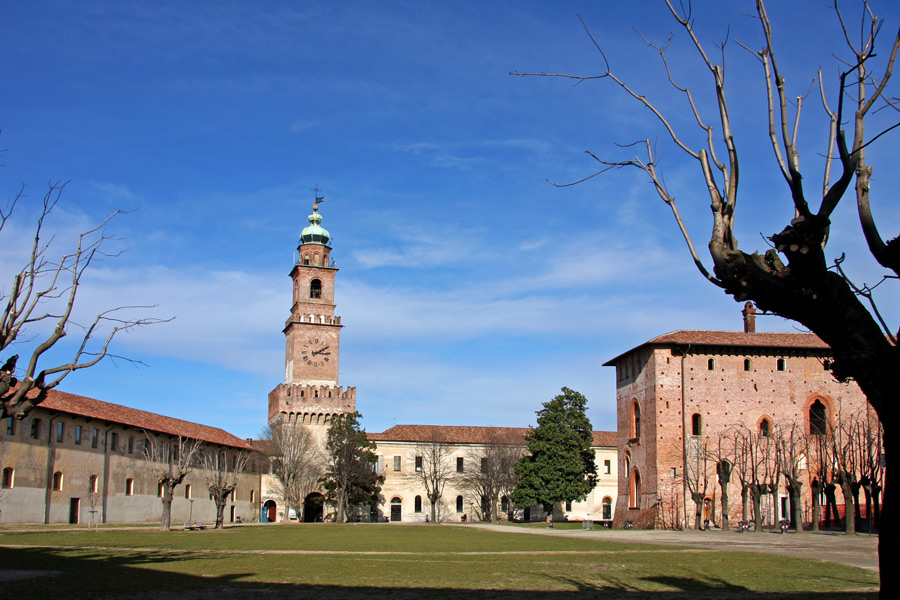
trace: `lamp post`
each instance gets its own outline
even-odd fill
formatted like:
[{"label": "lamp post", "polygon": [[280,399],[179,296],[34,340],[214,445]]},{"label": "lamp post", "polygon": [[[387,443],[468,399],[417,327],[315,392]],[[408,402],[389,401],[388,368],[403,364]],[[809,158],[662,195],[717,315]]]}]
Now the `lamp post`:
[{"label": "lamp post", "polygon": [[189,523],[193,524],[192,517],[192,511],[194,500],[192,497],[190,500],[189,498],[190,506],[189,519]]}]

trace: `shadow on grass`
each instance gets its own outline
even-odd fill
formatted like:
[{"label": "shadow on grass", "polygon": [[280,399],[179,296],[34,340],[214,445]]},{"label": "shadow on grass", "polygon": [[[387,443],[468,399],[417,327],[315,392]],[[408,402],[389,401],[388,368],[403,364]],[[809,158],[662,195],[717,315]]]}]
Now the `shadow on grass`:
[{"label": "shadow on grass", "polygon": [[[591,583],[573,576],[554,576],[547,578],[566,590],[529,590],[355,586],[272,583],[249,580],[260,578],[255,570],[214,575],[216,556],[191,552],[143,551],[128,551],[112,554],[103,551],[30,548],[26,549],[0,548],[0,598],[27,599],[118,598],[223,600],[242,599],[259,596],[268,600],[284,598],[327,598],[331,600],[350,600],[387,597],[397,600],[410,600],[415,598],[493,600],[517,600],[602,598],[606,600],[646,598],[664,600],[706,598],[847,600],[852,599],[876,600],[877,592],[836,592],[758,593],[725,581],[703,577],[647,577],[640,580],[665,587],[667,591],[647,591],[607,574],[603,582]],[[50,575],[16,580],[4,580],[3,574],[14,574],[17,570],[54,572]],[[179,563],[194,561],[188,574]],[[335,571],[333,581],[340,582],[343,574]]]}]

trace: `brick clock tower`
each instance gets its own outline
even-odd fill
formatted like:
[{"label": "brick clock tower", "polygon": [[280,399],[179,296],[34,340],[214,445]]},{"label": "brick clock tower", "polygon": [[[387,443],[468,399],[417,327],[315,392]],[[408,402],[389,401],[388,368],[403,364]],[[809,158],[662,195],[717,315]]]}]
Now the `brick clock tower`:
[{"label": "brick clock tower", "polygon": [[335,416],[356,411],[356,388],[343,389],[338,385],[339,367],[339,337],[342,326],[340,317],[334,315],[334,283],[338,269],[330,257],[329,232],[321,227],[322,217],[318,212],[320,197],[316,197],[312,214],[308,215],[309,225],[301,231],[298,259],[290,273],[293,284],[291,313],[283,331],[286,338],[285,381],[270,392],[268,421],[272,423],[285,420],[315,427],[322,437]]}]

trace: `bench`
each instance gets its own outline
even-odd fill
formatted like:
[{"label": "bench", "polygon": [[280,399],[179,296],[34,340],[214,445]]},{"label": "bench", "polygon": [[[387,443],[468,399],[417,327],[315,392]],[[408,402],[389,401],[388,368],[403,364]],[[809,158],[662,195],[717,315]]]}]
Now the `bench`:
[{"label": "bench", "polygon": [[193,531],[194,530],[205,530],[206,528],[205,524],[199,523],[185,523],[184,525],[184,529]]}]

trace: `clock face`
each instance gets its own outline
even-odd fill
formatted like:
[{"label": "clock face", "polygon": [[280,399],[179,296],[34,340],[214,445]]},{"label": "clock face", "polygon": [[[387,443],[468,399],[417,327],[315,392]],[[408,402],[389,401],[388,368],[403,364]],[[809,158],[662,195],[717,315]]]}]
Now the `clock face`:
[{"label": "clock face", "polygon": [[314,367],[322,366],[328,363],[330,359],[331,352],[328,341],[314,337],[309,337],[303,343],[301,349],[301,359],[308,365]]}]

